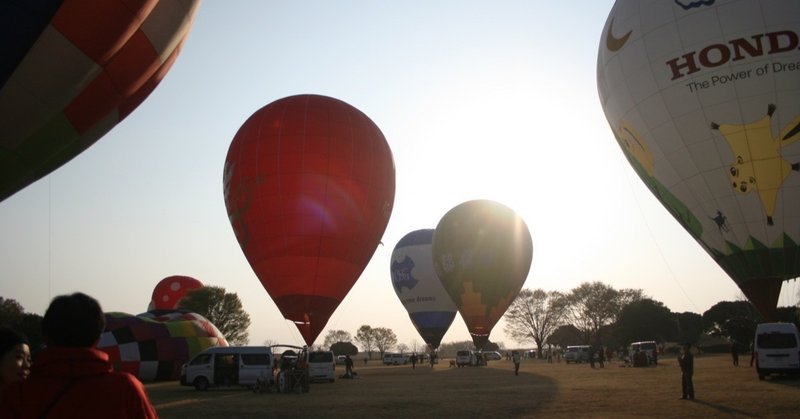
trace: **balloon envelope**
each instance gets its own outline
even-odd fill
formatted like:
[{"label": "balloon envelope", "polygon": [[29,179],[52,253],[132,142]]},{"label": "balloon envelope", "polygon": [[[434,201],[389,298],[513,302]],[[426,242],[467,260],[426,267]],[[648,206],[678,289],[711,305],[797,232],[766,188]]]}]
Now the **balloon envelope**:
[{"label": "balloon envelope", "polygon": [[163,278],[154,288],[148,310],[173,310],[177,308],[178,303],[189,291],[203,287],[202,282],[192,277],[176,275]]},{"label": "balloon envelope", "polygon": [[254,113],[242,126],[231,143],[224,168],[224,195],[230,221],[244,254],[264,287],[285,317],[295,322],[307,344],[311,345],[337,307],[358,278],[373,254],[387,225],[394,201],[395,175],[391,151],[381,131],[367,116],[349,104],[333,98],[315,95],[298,95],[277,100]]},{"label": "balloon envelope", "polygon": [[598,89],[606,117],[625,156],[649,189],[734,281],[765,317],[773,317],[782,281],[800,275],[800,140],[800,30],[800,1],[693,1],[617,0],[603,30],[597,66]]},{"label": "balloon envelope", "polygon": [[435,270],[442,284],[457,307],[478,349],[482,348],[487,343],[491,330],[503,315],[520,290],[527,277],[532,261],[532,239],[526,224],[513,210],[499,203],[487,200],[475,200],[463,203],[452,209],[442,217],[434,233],[432,247]]},{"label": "balloon envelope", "polygon": [[228,346],[226,339],[214,325],[204,317],[198,314],[184,310],[154,310],[134,316],[126,313],[113,312],[105,314],[106,327],[100,338],[97,348],[107,353],[115,369],[128,372],[145,382],[179,380],[182,365],[206,348],[213,346]]},{"label": "balloon envelope", "polygon": [[170,69],[189,31],[199,0],[175,1],[136,1],[112,0],[100,1],[65,0],[32,2],[15,1],[3,6],[0,45],[0,201],[56,169],[90,146],[129,114],[149,95]]},{"label": "balloon envelope", "polygon": [[442,285],[433,267],[432,242],[434,229],[424,229],[408,233],[397,243],[392,253],[390,266],[392,285],[398,297],[408,312],[413,324],[426,343],[434,350],[438,348],[444,335],[447,331],[455,317],[457,309]]}]

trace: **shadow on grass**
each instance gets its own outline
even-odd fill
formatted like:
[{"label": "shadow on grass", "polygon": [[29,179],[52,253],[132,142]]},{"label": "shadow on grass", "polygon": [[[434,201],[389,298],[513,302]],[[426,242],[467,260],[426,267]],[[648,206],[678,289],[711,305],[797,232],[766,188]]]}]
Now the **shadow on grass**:
[{"label": "shadow on grass", "polygon": [[763,381],[766,383],[772,383],[796,388],[800,388],[800,375],[773,375],[768,377]]},{"label": "shadow on grass", "polygon": [[721,405],[708,402],[701,400],[696,399],[693,401],[689,401],[694,403],[706,406],[714,409],[722,413],[728,414],[732,414],[741,415],[747,417],[752,416],[752,412],[748,412],[731,407]]},{"label": "shadow on grass", "polygon": [[551,378],[521,371],[519,376],[514,376],[513,371],[499,368],[417,369],[398,367],[359,370],[359,380],[338,380],[332,384],[312,384],[309,394],[255,394],[249,391],[223,391],[215,390],[200,392],[179,385],[148,387],[148,391],[161,418],[274,417],[379,418],[412,417],[515,417],[535,415],[550,403],[558,390],[557,383]]}]

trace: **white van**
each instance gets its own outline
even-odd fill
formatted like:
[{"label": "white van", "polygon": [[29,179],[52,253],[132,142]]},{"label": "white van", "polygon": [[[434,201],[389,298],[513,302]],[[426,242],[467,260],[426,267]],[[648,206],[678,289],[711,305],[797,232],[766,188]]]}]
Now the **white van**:
[{"label": "white van", "polygon": [[309,353],[308,363],[309,369],[309,376],[311,380],[326,380],[330,382],[335,382],[335,368],[336,360],[332,351],[313,351]]},{"label": "white van", "polygon": [[386,365],[402,365],[408,363],[408,357],[403,354],[397,353],[384,353],[383,363]]},{"label": "white van", "polygon": [[456,364],[458,367],[469,366],[477,366],[477,357],[474,351],[468,350],[459,350],[456,354]]},{"label": "white van", "polygon": [[259,378],[270,385],[273,383],[272,371],[273,357],[271,349],[265,346],[233,346],[231,347],[211,347],[201,352],[188,362],[182,366],[181,377],[181,384],[187,386],[193,386],[198,390],[205,390],[212,386],[236,386],[253,387]]},{"label": "white van", "polygon": [[648,365],[653,364],[657,364],[658,349],[655,341],[643,341],[632,343],[629,347],[628,353],[629,359],[633,362],[634,357],[637,352],[643,352],[647,357]]},{"label": "white van", "polygon": [[795,374],[800,373],[800,335],[796,326],[792,323],[762,323],[757,325],[754,343],[754,348],[756,360],[756,368],[759,379],[763,380],[767,374]]},{"label": "white van", "polygon": [[567,364],[572,363],[579,363],[588,362],[589,358],[589,353],[590,345],[573,345],[567,347],[564,354],[564,359]]}]

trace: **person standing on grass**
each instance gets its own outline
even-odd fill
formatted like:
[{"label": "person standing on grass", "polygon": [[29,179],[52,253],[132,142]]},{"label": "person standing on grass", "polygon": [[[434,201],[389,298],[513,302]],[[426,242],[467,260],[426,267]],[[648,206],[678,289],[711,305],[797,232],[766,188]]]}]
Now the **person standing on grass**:
[{"label": "person standing on grass", "polygon": [[691,352],[691,345],[687,342],[683,348],[683,352],[678,359],[682,374],[682,399],[694,400],[694,391],[692,379],[693,373],[693,356]]},{"label": "person standing on grass", "polygon": [[416,369],[415,368],[417,361],[417,357],[415,353],[410,356],[410,361],[412,365],[412,369]]},{"label": "person standing on grass", "polygon": [[600,368],[604,368],[605,357],[605,353],[603,349],[602,345],[600,345],[597,352],[598,354],[598,360]]},{"label": "person standing on grass", "polygon": [[738,349],[736,341],[732,341],[731,346],[731,352],[733,364],[734,366],[738,366],[739,364],[739,358]]},{"label": "person standing on grass", "polygon": [[353,376],[353,361],[350,355],[346,355],[345,360],[345,367],[346,369],[345,376],[352,378]]},{"label": "person standing on grass", "polygon": [[515,375],[518,375],[518,373],[520,365],[521,360],[520,359],[520,355],[518,351],[514,350],[513,352],[512,350],[512,358],[514,365],[514,371]]}]

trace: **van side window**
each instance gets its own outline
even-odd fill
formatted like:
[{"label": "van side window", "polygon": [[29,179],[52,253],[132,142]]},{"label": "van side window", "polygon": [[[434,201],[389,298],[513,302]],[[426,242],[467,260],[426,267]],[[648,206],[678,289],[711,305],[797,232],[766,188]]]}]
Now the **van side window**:
[{"label": "van side window", "polygon": [[200,354],[190,362],[190,365],[202,365],[209,364],[211,359],[211,355],[209,354]]},{"label": "van side window", "polygon": [[268,355],[266,353],[262,354],[242,354],[241,357],[242,363],[246,365],[268,365],[270,364]]},{"label": "van side window", "polygon": [[797,342],[794,334],[784,333],[774,333],[758,334],[757,343],[758,347],[766,349],[784,349],[797,347]]}]

